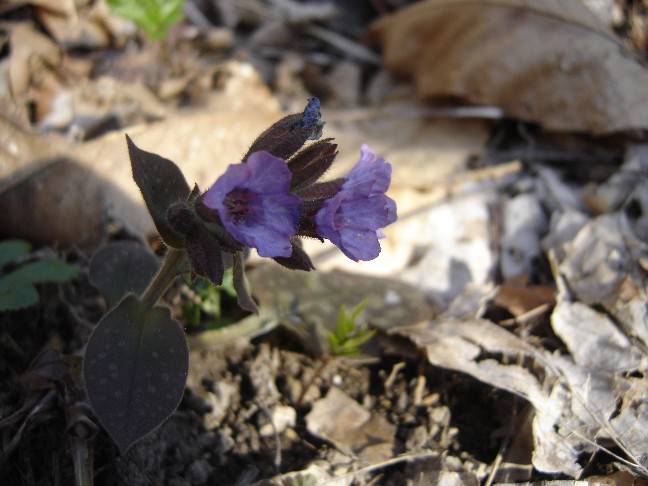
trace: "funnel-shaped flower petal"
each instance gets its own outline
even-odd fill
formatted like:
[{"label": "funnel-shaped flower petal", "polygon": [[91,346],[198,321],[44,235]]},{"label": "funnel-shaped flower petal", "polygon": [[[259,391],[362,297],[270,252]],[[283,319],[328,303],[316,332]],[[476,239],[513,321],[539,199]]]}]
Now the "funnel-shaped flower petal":
[{"label": "funnel-shaped flower petal", "polygon": [[315,216],[316,231],[319,236],[329,239],[348,257],[354,261],[375,259],[380,253],[380,245],[378,239],[383,235],[379,230],[397,219],[395,202],[385,194],[391,182],[391,165],[382,158],[375,155],[365,144],[361,147],[361,158],[351,171],[337,194],[325,201]]},{"label": "funnel-shaped flower petal", "polygon": [[289,192],[290,186],[291,174],[284,160],[263,151],[251,153],[245,163],[230,165],[225,172],[202,197],[202,203],[218,212],[223,225],[235,240],[244,245],[255,248],[261,257],[289,257],[292,252],[292,244],[290,238],[296,233],[301,201],[299,197]]}]

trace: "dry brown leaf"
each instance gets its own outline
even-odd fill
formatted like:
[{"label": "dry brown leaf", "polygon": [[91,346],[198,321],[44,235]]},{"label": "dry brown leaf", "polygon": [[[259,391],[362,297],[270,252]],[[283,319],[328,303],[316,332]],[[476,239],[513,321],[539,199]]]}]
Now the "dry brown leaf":
[{"label": "dry brown leaf", "polygon": [[306,424],[309,432],[331,442],[341,451],[351,456],[357,456],[364,460],[372,463],[392,458],[392,449],[396,427],[384,418],[378,415],[373,415],[341,390],[333,387],[329,391],[326,397],[315,402],[311,411],[306,417]]},{"label": "dry brown leaf", "polygon": [[44,168],[34,173],[26,179],[0,194],[0,231],[4,234],[29,240],[38,244],[57,244],[62,247],[94,247],[102,241],[106,225],[106,204],[103,188],[106,183],[90,170],[69,159],[59,158],[47,162]]},{"label": "dry brown leaf", "polygon": [[553,287],[546,285],[527,285],[528,277],[525,275],[520,275],[506,281],[500,286],[494,299],[495,304],[507,309],[513,316],[518,317],[530,311],[544,306],[548,307],[554,305],[555,301]]},{"label": "dry brown leaf", "polygon": [[426,0],[372,24],[368,32],[369,40],[378,41],[383,47],[385,64],[394,73],[413,78],[420,94],[426,97],[460,97],[477,104],[494,104],[502,107],[507,115],[539,123],[549,130],[566,131],[586,131],[599,134],[648,127],[648,73],[581,2],[552,0]]},{"label": "dry brown leaf", "polygon": [[[556,377],[547,356],[516,336],[491,322],[481,319],[439,319],[422,326],[413,326],[394,329],[394,333],[407,337],[426,353],[429,362],[435,366],[467,373],[479,380],[524,398],[532,404],[535,410],[533,425],[534,441],[533,464],[536,469],[545,472],[559,472],[576,476],[580,470],[577,460],[579,449],[584,446],[574,437],[566,438],[556,433],[556,427],[569,404],[568,397],[561,391],[561,387],[550,384]],[[506,360],[498,361],[496,356],[507,356]],[[524,367],[525,363],[534,363],[534,367]],[[542,373],[537,373],[537,369],[543,369]]]},{"label": "dry brown leaf", "polygon": [[98,21],[98,19],[75,15],[62,16],[56,12],[52,12],[45,9],[41,9],[36,12],[38,20],[41,22],[58,43],[62,47],[67,50],[78,48],[83,49],[96,49],[107,48],[110,44],[111,40],[109,34]]},{"label": "dry brown leaf", "polygon": [[26,93],[33,78],[38,71],[44,67],[55,65],[60,62],[60,52],[57,47],[50,39],[27,24],[18,24],[12,29],[10,34],[11,54],[9,68],[10,83],[12,95],[16,97]]}]

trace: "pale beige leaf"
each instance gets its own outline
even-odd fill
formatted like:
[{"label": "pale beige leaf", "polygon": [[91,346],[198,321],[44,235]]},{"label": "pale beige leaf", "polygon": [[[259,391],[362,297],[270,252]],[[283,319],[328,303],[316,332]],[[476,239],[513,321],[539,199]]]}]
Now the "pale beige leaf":
[{"label": "pale beige leaf", "polygon": [[416,4],[372,25],[368,33],[369,40],[378,41],[383,47],[385,64],[393,73],[413,78],[420,94],[426,97],[459,97],[477,104],[499,105],[508,116],[539,123],[549,130],[603,133],[648,127],[648,73],[581,2],[553,0],[428,0]]},{"label": "pale beige leaf", "polygon": [[[582,447],[577,437],[568,440],[557,432],[556,428],[568,412],[570,397],[562,393],[563,387],[548,385],[555,375],[548,357],[505,329],[483,319],[457,320],[448,319],[430,322],[426,327],[416,326],[394,329],[396,333],[406,336],[425,351],[427,358],[433,365],[466,373],[481,381],[524,398],[532,404],[535,410],[533,425],[535,448],[533,452],[533,465],[538,470],[554,473],[561,472],[576,476],[581,469],[577,462],[578,452]],[[539,376],[538,369],[548,378],[546,383]],[[524,367],[525,363],[533,362],[535,367]],[[496,359],[499,355],[507,357],[501,362]]]},{"label": "pale beige leaf", "polygon": [[315,402],[311,411],[306,417],[306,425],[309,432],[333,443],[337,448],[350,456],[356,456],[371,463],[389,459],[392,455],[393,442],[396,431],[396,427],[380,415],[373,415],[358,403],[338,388],[332,387],[325,397]]},{"label": "pale beige leaf", "polygon": [[551,321],[553,330],[567,346],[577,365],[593,370],[599,370],[611,372],[633,371],[640,367],[642,362],[642,354],[639,348],[633,345],[631,341],[615,324],[609,317],[580,302],[570,302],[560,299],[551,316]]}]

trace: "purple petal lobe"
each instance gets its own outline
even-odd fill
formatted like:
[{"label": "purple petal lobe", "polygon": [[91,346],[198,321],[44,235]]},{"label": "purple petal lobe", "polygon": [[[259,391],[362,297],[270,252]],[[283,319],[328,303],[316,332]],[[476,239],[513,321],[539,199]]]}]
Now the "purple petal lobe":
[{"label": "purple petal lobe", "polygon": [[291,174],[284,161],[266,152],[261,151],[252,153],[245,163],[230,165],[225,172],[204,195],[203,204],[218,211],[224,227],[237,241],[244,245],[255,248],[262,257],[289,257],[293,251],[290,237],[296,233],[301,199],[289,192]]},{"label": "purple petal lobe", "polygon": [[383,236],[380,229],[394,222],[397,217],[395,202],[385,194],[391,182],[391,166],[382,158],[375,155],[366,145],[362,145],[360,161],[355,165],[337,194],[326,200],[315,216],[315,221],[317,234],[328,239],[341,249],[346,256],[355,261],[376,259],[380,252],[379,238]]}]

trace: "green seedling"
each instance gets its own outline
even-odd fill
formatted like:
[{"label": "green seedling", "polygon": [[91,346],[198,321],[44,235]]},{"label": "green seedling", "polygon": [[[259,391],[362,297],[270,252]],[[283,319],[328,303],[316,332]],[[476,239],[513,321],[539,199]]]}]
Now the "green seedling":
[{"label": "green seedling", "polygon": [[330,354],[333,356],[345,356],[356,355],[360,353],[360,346],[371,338],[375,334],[375,330],[368,329],[366,325],[357,326],[356,321],[357,317],[366,305],[366,301],[362,301],[356,307],[349,311],[343,306],[341,307],[335,327],[333,331],[327,334],[330,347]]},{"label": "green seedling", "polygon": [[336,358],[354,356],[361,353],[360,346],[374,336],[375,330],[368,329],[366,323],[358,326],[356,322],[359,315],[366,306],[366,302],[364,299],[355,307],[349,311],[343,306],[341,307],[336,324],[333,331],[327,333],[327,337],[329,344],[329,349],[327,354],[323,358],[320,364],[304,387],[296,403],[298,407],[302,402],[306,394],[309,389],[331,361]]},{"label": "green seedling", "polygon": [[108,6],[113,14],[124,18],[133,21],[138,27],[146,32],[150,39],[154,40],[158,40],[165,37],[170,27],[176,23],[182,20],[185,0],[108,0]]},{"label": "green seedling", "polygon": [[[61,283],[66,282],[75,277],[79,272],[79,266],[69,264],[56,257],[48,257],[20,264],[15,268],[0,275],[0,311],[7,311],[16,310],[36,305],[39,301],[39,295],[35,285],[43,283]],[[11,262],[16,263],[22,260],[27,260],[31,250],[31,246],[27,241],[11,239],[0,242],[0,269],[7,267]]]},{"label": "green seedling", "polygon": [[216,286],[207,279],[198,277],[188,284],[193,296],[183,303],[183,316],[188,327],[203,330],[212,330],[230,323],[225,320],[222,309],[224,303],[228,298],[236,303],[236,291],[233,285],[233,274],[230,268],[224,272],[223,281],[220,286]]}]

